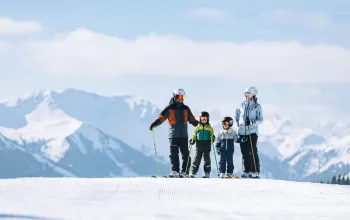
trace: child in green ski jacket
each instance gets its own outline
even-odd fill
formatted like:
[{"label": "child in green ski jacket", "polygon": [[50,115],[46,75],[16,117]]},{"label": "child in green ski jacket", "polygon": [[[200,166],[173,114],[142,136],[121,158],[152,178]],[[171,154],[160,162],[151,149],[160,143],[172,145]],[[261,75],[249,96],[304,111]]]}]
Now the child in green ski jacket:
[{"label": "child in green ski jacket", "polygon": [[196,144],[196,152],[194,161],[191,168],[190,177],[193,178],[195,177],[198,171],[201,162],[202,156],[204,159],[204,170],[205,174],[202,178],[209,178],[211,170],[211,161],[210,156],[211,146],[214,141],[215,143],[215,138],[214,131],[213,127],[210,125],[209,120],[209,113],[207,112],[202,112],[200,118],[200,123],[194,128],[192,139],[190,139],[190,143],[192,146],[195,142]]}]

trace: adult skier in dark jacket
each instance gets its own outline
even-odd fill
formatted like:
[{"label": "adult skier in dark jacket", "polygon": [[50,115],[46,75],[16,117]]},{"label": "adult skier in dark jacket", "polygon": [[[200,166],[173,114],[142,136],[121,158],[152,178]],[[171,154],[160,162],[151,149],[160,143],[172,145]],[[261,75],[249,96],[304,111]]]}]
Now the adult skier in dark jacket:
[{"label": "adult skier in dark jacket", "polygon": [[[173,96],[168,105],[160,114],[156,120],[150,125],[149,129],[151,130],[156,127],[160,125],[167,119],[169,126],[170,157],[171,167],[172,171],[169,176],[172,177],[184,177],[185,173],[188,177],[188,170],[186,174],[187,159],[190,165],[192,159],[189,157],[188,140],[188,123],[196,127],[199,123],[193,115],[189,107],[183,103],[186,95],[184,89],[174,89]],[[179,149],[182,156],[182,165],[181,174],[179,174],[180,170],[179,153]]]}]

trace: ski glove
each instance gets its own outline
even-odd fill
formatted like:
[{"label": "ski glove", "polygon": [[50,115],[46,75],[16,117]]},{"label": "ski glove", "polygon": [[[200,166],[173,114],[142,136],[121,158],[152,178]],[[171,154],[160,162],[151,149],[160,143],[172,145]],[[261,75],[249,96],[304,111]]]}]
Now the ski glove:
[{"label": "ski glove", "polygon": [[151,130],[155,127],[155,123],[152,123],[149,128],[149,130]]},{"label": "ski glove", "polygon": [[221,152],[220,148],[216,147],[216,151],[219,156],[221,153]]},{"label": "ski glove", "polygon": [[192,139],[189,140],[190,145],[194,145],[196,141]]},{"label": "ski glove", "polygon": [[256,121],[254,120],[248,120],[246,121],[245,122],[246,127],[247,126],[255,124]]},{"label": "ski glove", "polygon": [[240,137],[237,139],[237,143],[244,143],[248,141],[248,138],[246,137]]},{"label": "ski glove", "polygon": [[157,123],[161,121],[158,119],[157,119],[150,125],[149,129],[151,130],[156,127]]},{"label": "ski glove", "polygon": [[212,137],[212,142],[215,142],[216,138],[214,134]]}]

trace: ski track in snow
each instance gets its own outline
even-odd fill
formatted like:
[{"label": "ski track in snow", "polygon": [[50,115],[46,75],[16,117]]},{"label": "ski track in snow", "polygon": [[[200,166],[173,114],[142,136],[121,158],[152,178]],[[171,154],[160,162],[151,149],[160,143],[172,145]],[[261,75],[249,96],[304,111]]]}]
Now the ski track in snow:
[{"label": "ski track in snow", "polygon": [[215,178],[209,179],[179,179],[133,178],[86,179],[82,178],[25,178],[23,179],[6,179],[0,180],[0,219],[18,216],[18,219],[107,219],[202,219],[235,219],[239,220],[252,219],[262,220],[269,219],[308,219],[350,219],[350,186],[344,186],[271,180],[219,179]]}]

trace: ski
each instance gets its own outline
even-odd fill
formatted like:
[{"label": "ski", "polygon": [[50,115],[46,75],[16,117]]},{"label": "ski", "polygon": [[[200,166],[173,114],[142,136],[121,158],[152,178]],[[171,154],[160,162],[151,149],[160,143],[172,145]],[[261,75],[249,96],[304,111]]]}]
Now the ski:
[{"label": "ski", "polygon": [[219,178],[226,179],[238,179],[240,178],[236,175],[234,174],[230,176],[225,176]]},{"label": "ski", "polygon": [[153,176],[150,177],[154,178],[167,178],[167,176],[158,176],[153,175]]}]

